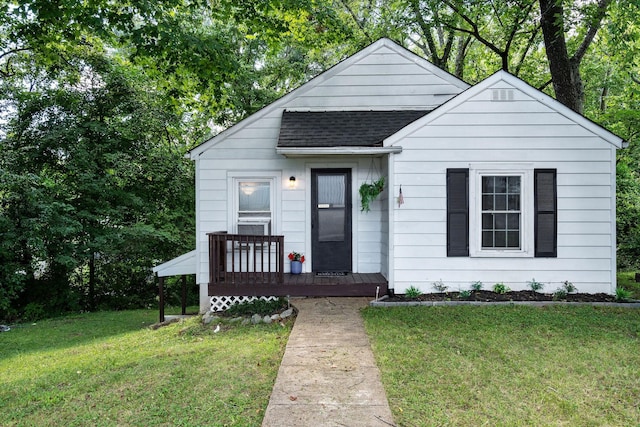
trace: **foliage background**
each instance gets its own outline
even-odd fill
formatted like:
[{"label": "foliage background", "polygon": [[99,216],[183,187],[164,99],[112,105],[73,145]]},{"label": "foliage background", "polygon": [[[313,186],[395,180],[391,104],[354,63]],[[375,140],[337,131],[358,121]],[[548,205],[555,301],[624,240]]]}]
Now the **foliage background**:
[{"label": "foliage background", "polygon": [[[193,166],[183,155],[209,136],[247,116],[346,57],[381,37],[388,37],[473,84],[502,68],[554,96],[558,83],[571,82],[572,100],[561,99],[627,140],[630,147],[618,153],[618,261],[621,269],[637,269],[640,256],[639,96],[640,84],[640,6],[638,0],[494,0],[479,2],[456,0],[207,0],[127,1],[28,0],[19,2],[0,0],[0,275],[0,319],[35,318],[67,311],[139,307],[154,304],[156,291],[150,267],[194,248],[194,201]],[[548,23],[567,48],[558,54],[540,28],[551,7],[558,11]],[[565,61],[570,70],[562,77],[552,76],[550,64]]]}]

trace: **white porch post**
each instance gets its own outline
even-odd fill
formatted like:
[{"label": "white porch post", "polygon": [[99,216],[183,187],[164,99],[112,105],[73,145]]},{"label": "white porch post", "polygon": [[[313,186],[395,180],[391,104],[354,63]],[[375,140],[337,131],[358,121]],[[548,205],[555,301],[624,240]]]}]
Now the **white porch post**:
[{"label": "white porch post", "polygon": [[395,218],[395,188],[394,153],[390,153],[387,157],[388,181],[389,194],[388,201],[388,257],[387,261],[388,275],[387,279],[388,281],[388,286],[390,293],[393,293],[394,287],[394,279],[395,273],[394,268],[395,264],[394,253],[394,240]]}]

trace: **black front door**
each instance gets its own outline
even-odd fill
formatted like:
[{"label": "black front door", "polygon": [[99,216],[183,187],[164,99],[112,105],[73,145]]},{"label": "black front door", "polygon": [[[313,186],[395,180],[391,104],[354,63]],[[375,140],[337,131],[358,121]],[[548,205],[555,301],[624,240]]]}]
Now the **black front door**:
[{"label": "black front door", "polygon": [[312,169],[312,272],[351,272],[352,266],[351,181],[351,169]]}]

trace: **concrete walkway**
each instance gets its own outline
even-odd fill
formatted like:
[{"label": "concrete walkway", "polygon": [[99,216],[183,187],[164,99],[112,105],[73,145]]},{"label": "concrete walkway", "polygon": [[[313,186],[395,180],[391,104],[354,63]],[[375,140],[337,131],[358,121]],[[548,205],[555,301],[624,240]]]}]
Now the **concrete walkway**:
[{"label": "concrete walkway", "polygon": [[290,335],[263,421],[262,427],[301,426],[347,426],[351,427],[394,426],[392,416],[370,345],[359,310],[368,304],[368,298],[310,298],[292,300],[292,304],[299,310],[295,324]]}]

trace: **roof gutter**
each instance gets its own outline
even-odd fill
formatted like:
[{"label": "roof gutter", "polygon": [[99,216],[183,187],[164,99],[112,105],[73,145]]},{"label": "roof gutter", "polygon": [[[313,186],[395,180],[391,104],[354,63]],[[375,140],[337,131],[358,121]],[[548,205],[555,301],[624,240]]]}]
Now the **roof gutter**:
[{"label": "roof gutter", "polygon": [[348,155],[369,155],[373,156],[378,155],[393,154],[402,153],[402,146],[374,147],[358,147],[340,146],[338,147],[276,147],[276,153],[288,157],[321,156]]}]

